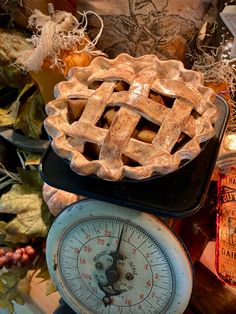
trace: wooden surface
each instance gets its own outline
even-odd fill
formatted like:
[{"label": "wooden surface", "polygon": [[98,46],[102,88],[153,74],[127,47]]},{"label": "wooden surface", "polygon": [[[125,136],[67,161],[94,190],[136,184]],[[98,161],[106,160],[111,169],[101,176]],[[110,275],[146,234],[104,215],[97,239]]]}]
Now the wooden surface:
[{"label": "wooden surface", "polygon": [[195,286],[193,292],[192,298],[187,311],[186,310],[186,314],[236,314],[236,289],[233,289],[225,285],[218,279],[216,275],[200,262],[198,262],[194,265],[195,271]]}]

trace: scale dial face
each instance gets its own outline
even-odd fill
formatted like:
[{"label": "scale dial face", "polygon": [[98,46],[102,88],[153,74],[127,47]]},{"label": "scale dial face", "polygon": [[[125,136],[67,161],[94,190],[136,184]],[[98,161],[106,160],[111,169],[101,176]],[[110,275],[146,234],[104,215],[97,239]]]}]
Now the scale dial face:
[{"label": "scale dial face", "polygon": [[50,230],[47,240],[47,248],[46,253],[49,272],[59,292],[70,307],[77,313],[107,314],[112,313],[183,313],[188,304],[191,295],[193,278],[191,263],[185,250],[174,234],[157,218],[148,214],[116,205],[94,200],[85,200],[68,206],[56,219]]}]

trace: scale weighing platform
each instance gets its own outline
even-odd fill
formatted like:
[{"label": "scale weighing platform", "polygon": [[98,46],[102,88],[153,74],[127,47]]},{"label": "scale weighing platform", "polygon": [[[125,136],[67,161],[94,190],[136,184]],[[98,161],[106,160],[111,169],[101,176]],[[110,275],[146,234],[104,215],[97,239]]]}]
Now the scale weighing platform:
[{"label": "scale weighing platform", "polygon": [[171,174],[140,181],[124,180],[117,182],[104,181],[94,176],[81,176],[72,172],[68,163],[56,155],[49,146],[40,165],[40,172],[43,180],[51,186],[90,198],[70,205],[59,214],[52,225],[48,235],[46,251],[47,263],[51,277],[63,299],[77,313],[99,314],[160,313],[183,313],[188,305],[191,296],[194,278],[192,264],[187,251],[181,241],[157,216],[161,216],[182,218],[193,214],[199,210],[206,196],[219,149],[227,123],[229,112],[228,106],[222,98],[217,97],[217,104],[219,111],[219,118],[215,126],[215,136],[207,142],[200,155]]}]

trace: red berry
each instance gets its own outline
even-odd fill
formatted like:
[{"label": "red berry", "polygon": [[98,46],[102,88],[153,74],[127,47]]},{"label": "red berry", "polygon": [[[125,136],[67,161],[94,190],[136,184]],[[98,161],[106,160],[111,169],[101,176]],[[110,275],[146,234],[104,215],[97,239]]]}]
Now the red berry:
[{"label": "red berry", "polygon": [[0,256],[0,267],[2,267],[7,263],[8,259],[7,260],[6,256],[2,256],[1,258]]},{"label": "red berry", "polygon": [[35,253],[35,251],[33,247],[29,246],[28,246],[26,247],[25,248],[25,253],[29,255],[34,255]]},{"label": "red berry", "polygon": [[14,253],[12,252],[7,252],[6,255],[5,255],[8,260],[9,261],[13,260]]},{"label": "red berry", "polygon": [[15,252],[13,257],[14,263],[15,261],[17,265],[17,261],[18,262],[21,260],[22,256],[21,254]]},{"label": "red berry", "polygon": [[19,248],[15,250],[15,253],[22,255],[22,252],[20,248]]},{"label": "red berry", "polygon": [[27,263],[29,260],[29,256],[28,255],[24,253],[25,254],[22,254],[21,262],[23,263]]}]

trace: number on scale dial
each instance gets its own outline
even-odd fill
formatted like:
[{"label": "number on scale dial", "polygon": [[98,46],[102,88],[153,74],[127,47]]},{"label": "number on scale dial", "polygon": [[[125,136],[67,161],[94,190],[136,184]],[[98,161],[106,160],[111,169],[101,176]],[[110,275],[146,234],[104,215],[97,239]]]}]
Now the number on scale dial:
[{"label": "number on scale dial", "polygon": [[50,273],[54,282],[65,301],[78,313],[106,314],[111,313],[183,313],[191,296],[192,284],[192,270],[190,261],[183,247],[171,231],[159,220],[151,215],[115,205],[93,200],[85,200],[67,207],[57,218],[52,226],[47,239],[47,261]]}]

